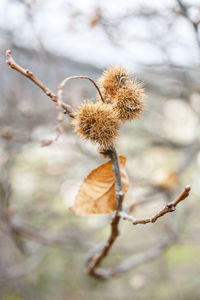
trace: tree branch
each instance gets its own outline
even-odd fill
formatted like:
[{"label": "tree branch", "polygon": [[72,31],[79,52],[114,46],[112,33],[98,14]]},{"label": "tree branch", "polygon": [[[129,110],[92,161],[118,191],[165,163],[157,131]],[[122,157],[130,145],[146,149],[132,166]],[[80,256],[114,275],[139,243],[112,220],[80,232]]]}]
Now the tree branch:
[{"label": "tree branch", "polygon": [[137,219],[132,216],[127,214],[127,213],[121,211],[120,213],[119,211],[119,215],[123,220],[127,220],[129,221],[134,225],[140,224],[155,223],[157,219],[158,219],[168,213],[171,212],[175,211],[176,207],[178,204],[179,203],[189,196],[190,188],[191,190],[190,186],[186,186],[183,192],[174,200],[170,202],[158,213],[154,216],[149,218],[141,219]]},{"label": "tree branch", "polygon": [[108,279],[119,274],[124,272],[134,267],[151,259],[155,258],[163,252],[171,243],[174,239],[174,234],[168,238],[163,242],[155,247],[143,253],[134,256],[128,259],[121,264],[117,267],[111,268],[98,268],[102,261],[107,255],[115,241],[119,235],[119,230],[118,226],[121,218],[129,221],[134,225],[140,224],[155,223],[157,219],[161,217],[167,213],[174,211],[179,203],[189,196],[190,186],[186,186],[184,190],[177,198],[166,205],[159,213],[154,216],[150,218],[140,219],[136,219],[133,217],[122,211],[122,203],[124,195],[120,181],[121,178],[119,166],[116,159],[117,156],[116,151],[113,146],[113,148],[107,152],[110,157],[113,165],[113,171],[115,175],[116,184],[115,186],[116,194],[116,198],[118,203],[117,210],[115,213],[111,223],[111,232],[107,242],[97,250],[99,253],[92,252],[87,261],[87,270],[88,274],[96,278],[101,279]]},{"label": "tree branch", "polygon": [[115,192],[117,203],[117,209],[111,222],[111,232],[109,237],[107,241],[102,250],[98,253],[93,254],[88,260],[87,263],[87,273],[90,275],[95,277],[99,279],[104,279],[105,275],[103,271],[103,273],[99,272],[97,268],[105,257],[106,257],[112,246],[115,241],[119,235],[119,230],[118,226],[120,221],[121,216],[120,218],[119,214],[122,209],[122,204],[124,196],[123,188],[122,183],[120,169],[119,159],[115,148],[112,146],[111,148],[106,151],[106,153],[110,158],[112,162],[112,168],[115,178]]},{"label": "tree branch", "polygon": [[25,260],[25,262],[20,263],[16,265],[9,266],[2,274],[0,271],[0,280],[9,280],[18,279],[22,277],[24,277],[31,273],[37,269],[42,261],[42,260],[44,256],[44,252],[39,251],[41,252],[39,253],[38,253]]},{"label": "tree branch", "polygon": [[58,100],[59,98],[62,103],[62,99],[63,89],[67,82],[73,79],[85,79],[90,81],[94,85],[97,90],[102,101],[103,103],[104,101],[104,100],[100,90],[96,83],[95,84],[94,80],[87,76],[77,75],[79,76],[72,76],[65,78],[60,84],[59,83],[58,90],[57,94]]},{"label": "tree branch", "polygon": [[195,33],[195,36],[199,50],[200,50],[200,37],[198,32],[198,28],[200,23],[200,17],[197,22],[192,20],[188,12],[188,7],[181,1],[183,0],[176,0],[177,3],[180,9],[180,12],[177,13],[179,13],[187,19],[188,21],[192,26]]},{"label": "tree branch", "polygon": [[161,255],[164,251],[166,251],[169,247],[174,241],[177,235],[173,233],[175,232],[171,232],[167,238],[161,242],[151,248],[146,250],[146,251],[136,254],[126,259],[118,266],[112,269],[112,272],[110,272],[110,277],[117,276],[122,274],[138,266],[154,259]]},{"label": "tree branch", "polygon": [[36,241],[38,244],[50,246],[55,247],[59,247],[65,249],[72,249],[74,245],[74,243],[80,242],[82,247],[87,250],[89,246],[86,241],[81,239],[84,235],[82,231],[79,236],[71,238],[71,236],[66,234],[65,235],[61,234],[58,235],[52,232],[47,231],[39,232],[41,231],[37,229],[39,228],[32,227],[26,224],[18,224],[14,221],[12,220],[11,216],[2,209],[0,207],[0,226],[1,224],[3,231],[7,233],[6,234],[10,233],[10,236],[12,240],[16,243],[16,237],[21,238],[19,239],[23,238]]},{"label": "tree branch", "polygon": [[[124,196],[122,181],[121,176],[119,159],[115,147],[113,146],[110,148],[105,150],[104,153],[110,158],[115,179],[115,195],[117,203],[117,208],[113,215],[111,223],[111,231],[106,243],[96,250],[91,253],[87,262],[87,273],[99,279],[106,279],[124,272],[140,263],[144,262],[157,256],[171,243],[172,238],[168,238],[165,242],[143,253],[136,255],[122,263],[120,266],[112,268],[99,268],[100,264],[107,255],[119,235],[119,225],[121,218],[129,221],[134,225],[141,224],[154,223],[158,219],[166,214],[175,210],[178,203],[182,201],[189,196],[190,187],[186,186],[185,190],[174,200],[167,204],[161,211],[151,218],[137,219],[129,215],[124,211],[122,211],[122,204]],[[31,71],[23,69],[22,67],[15,63],[10,50],[6,51],[7,63],[9,66],[28,78],[43,90],[43,91],[51,100],[55,102],[58,112],[57,122],[62,123],[61,108],[63,108],[65,113],[67,113],[70,117],[74,118],[74,113],[71,106],[63,102],[63,89],[67,82],[72,79],[82,78],[91,81],[96,88],[103,102],[104,102],[100,89],[92,79],[86,76],[72,76],[64,79],[59,85],[56,95],[41,82]],[[17,235],[37,240],[40,243],[50,245],[63,246],[63,241],[55,238],[49,238],[32,230],[11,224],[9,216],[0,211],[0,221],[7,225],[14,231]],[[58,137],[61,132],[61,124],[58,124]]]},{"label": "tree branch", "polygon": [[[40,81],[29,69],[25,69],[23,68],[15,62],[13,58],[10,50],[7,50],[6,52],[6,56],[7,58],[6,63],[13,69],[17,71],[29,79],[33,82],[39,87],[43,90],[43,91],[52,101],[57,103],[58,101],[57,95],[54,94],[50,89],[45,86],[45,84]],[[70,117],[74,118],[73,111],[72,107],[62,101],[61,103],[60,101],[60,106],[64,109],[65,113],[67,113]]]}]

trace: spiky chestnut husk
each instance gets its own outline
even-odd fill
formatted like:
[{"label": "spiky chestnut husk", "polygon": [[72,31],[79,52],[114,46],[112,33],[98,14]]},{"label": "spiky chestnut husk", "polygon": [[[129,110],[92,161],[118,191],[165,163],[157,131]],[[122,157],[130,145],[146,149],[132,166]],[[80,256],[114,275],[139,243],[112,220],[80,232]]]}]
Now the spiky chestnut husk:
[{"label": "spiky chestnut husk", "polygon": [[[105,71],[99,81],[100,85],[101,92],[105,103],[112,104],[114,110],[118,110],[120,119],[123,121],[130,120],[141,117],[141,113],[144,109],[145,96],[144,91],[143,84],[136,82],[127,71],[127,70],[121,67],[112,66]],[[98,96],[97,101],[101,100]]]},{"label": "spiky chestnut husk", "polygon": [[101,93],[102,91],[103,96],[108,96],[104,98],[108,98],[107,101],[109,98],[109,96],[115,96],[116,93],[118,89],[128,84],[128,83],[131,79],[129,74],[125,68],[121,67],[111,66],[103,73],[99,80],[99,84],[101,88]]},{"label": "spiky chestnut husk", "polygon": [[129,86],[125,86],[117,91],[116,95],[113,97],[111,102],[115,110],[118,110],[120,119],[123,121],[130,120],[137,118],[137,119],[141,117],[141,113],[144,109],[145,99],[143,84],[139,84],[133,81]]},{"label": "spiky chestnut husk", "polygon": [[94,103],[90,100],[86,100],[82,105],[78,107],[78,109],[75,114],[75,118],[73,124],[75,128],[75,132],[79,134],[81,138],[86,139],[84,140],[89,140],[93,143],[97,143],[106,147],[110,147],[113,143],[118,135],[119,130],[121,122],[119,118],[118,111],[113,109],[112,105],[107,104],[100,102]]}]

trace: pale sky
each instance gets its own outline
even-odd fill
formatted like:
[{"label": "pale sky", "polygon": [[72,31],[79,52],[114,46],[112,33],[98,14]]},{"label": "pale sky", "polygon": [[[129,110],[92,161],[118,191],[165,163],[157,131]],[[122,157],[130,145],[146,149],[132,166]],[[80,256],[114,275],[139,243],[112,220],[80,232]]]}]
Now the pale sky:
[{"label": "pale sky", "polygon": [[[48,50],[71,57],[77,60],[99,65],[103,67],[109,64],[122,64],[128,67],[132,67],[141,63],[158,63],[162,62],[165,56],[157,47],[163,42],[167,47],[167,54],[174,63],[188,66],[199,62],[199,54],[191,25],[182,17],[177,18],[169,30],[166,25],[171,19],[168,9],[174,5],[175,0],[143,0],[137,1],[127,0],[123,0],[123,5],[121,0],[103,0],[99,1],[91,0],[78,0],[74,1],[66,0],[41,0],[36,1],[33,7],[34,15],[32,24],[29,22],[25,13],[25,8],[19,1],[9,0],[0,0],[0,27],[9,28],[14,32],[15,42],[26,47],[38,48],[37,35]],[[89,20],[97,6],[103,9],[105,15],[112,19],[124,14],[132,10],[137,9],[138,3],[146,6],[152,9],[159,9],[162,14],[159,20],[153,18],[150,23],[142,19],[127,19],[121,27],[119,35],[117,38],[118,46],[115,46],[108,38],[102,28],[98,25],[90,29]],[[73,24],[69,16],[72,12],[77,10],[81,11],[82,15],[75,18]],[[200,0],[190,0],[190,3],[200,3]],[[155,39],[152,44],[152,35]]]}]

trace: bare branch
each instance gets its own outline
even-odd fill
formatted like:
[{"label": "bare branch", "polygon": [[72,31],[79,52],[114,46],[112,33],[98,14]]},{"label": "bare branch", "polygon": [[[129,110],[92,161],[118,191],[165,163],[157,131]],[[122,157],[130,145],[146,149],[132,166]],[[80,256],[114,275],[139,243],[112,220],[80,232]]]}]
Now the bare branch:
[{"label": "bare branch", "polygon": [[112,278],[120,275],[140,265],[157,258],[158,257],[169,248],[170,245],[174,242],[175,236],[174,234],[170,234],[168,238],[162,242],[154,246],[146,251],[138,253],[126,259],[119,265],[114,267],[110,267],[103,269],[104,268],[99,268],[97,269],[95,274],[97,278],[99,278],[103,280],[108,280]]},{"label": "bare branch", "polygon": [[71,76],[66,78],[60,83],[58,87],[57,98],[62,102],[63,89],[64,87],[67,83],[69,81],[73,79],[85,79],[91,81],[93,85],[94,85],[97,90],[102,101],[103,103],[104,101],[104,100],[100,90],[96,83],[95,84],[94,80],[87,76],[77,75],[79,76]]},{"label": "bare branch", "polygon": [[[140,224],[155,223],[156,220],[168,213],[175,211],[177,205],[182,201],[189,196],[190,186],[186,186],[183,192],[174,200],[170,202],[160,211],[155,215],[153,217],[141,219],[137,219],[129,215],[124,211],[122,209],[122,203],[124,198],[124,194],[121,176],[119,158],[114,145],[108,149],[105,149],[104,153],[110,158],[115,179],[115,195],[117,204],[117,208],[113,215],[110,226],[111,226],[111,232],[105,244],[101,245],[101,247],[90,253],[87,262],[87,273],[92,276],[99,279],[107,279],[124,272],[133,267],[156,257],[162,253],[170,244],[175,238],[170,236],[167,240],[143,253],[140,253],[126,260],[120,265],[118,267],[110,268],[99,268],[100,265],[111,249],[119,234],[119,224],[121,219],[128,220],[134,225]],[[61,124],[63,119],[63,116],[61,111],[62,107],[67,114],[74,119],[74,113],[71,106],[64,103],[63,100],[63,90],[68,81],[74,79],[86,79],[92,82],[99,94],[102,101],[104,102],[101,92],[98,86],[90,77],[84,76],[73,76],[65,78],[59,85],[57,89],[57,94],[52,93],[31,71],[23,69],[22,67],[15,63],[10,50],[6,51],[7,63],[9,66],[28,78],[44,91],[43,92],[55,102],[58,113],[57,119],[58,123],[57,132],[58,134],[56,138],[57,139],[62,130]],[[42,234],[33,229],[18,225],[11,222],[9,215],[0,211],[0,220],[3,225],[14,233],[18,237],[30,238],[37,241],[41,244],[70,247],[65,244],[65,240]],[[50,141],[46,141],[46,145],[52,142]]]},{"label": "bare branch", "polygon": [[174,241],[176,237],[177,236],[173,233],[175,232],[171,232],[167,238],[163,241],[157,244],[151,248],[145,251],[134,255],[124,260],[120,265],[115,268],[114,269],[111,275],[113,276],[117,276],[130,270],[134,268],[139,265],[143,264],[156,258],[159,256],[169,248],[169,247]]},{"label": "bare branch", "polygon": [[117,209],[111,222],[111,232],[109,237],[105,245],[102,250],[98,253],[93,255],[89,259],[87,263],[87,270],[88,274],[97,278],[102,279],[104,278],[104,274],[99,274],[98,270],[96,270],[96,269],[107,255],[111,248],[113,244],[119,235],[119,231],[118,226],[120,221],[120,217],[119,214],[122,209],[122,203],[124,196],[120,170],[119,159],[116,150],[114,146],[107,150],[107,154],[110,158],[112,162],[112,169],[114,173],[115,179],[115,191],[117,203]]},{"label": "bare branch", "polygon": [[131,216],[124,212],[119,212],[119,216],[124,220],[128,220],[129,221],[134,225],[140,224],[155,223],[157,219],[170,212],[171,212],[175,211],[176,207],[178,204],[178,203],[182,201],[189,196],[190,188],[191,190],[190,186],[186,186],[183,192],[174,200],[169,203],[158,213],[154,216],[149,218],[141,219],[137,219],[132,216]]},{"label": "bare branch", "polygon": [[[57,103],[58,100],[56,95],[48,88],[45,85],[45,84],[40,81],[29,69],[25,69],[23,68],[15,62],[11,54],[11,51],[9,50],[6,51],[6,56],[7,58],[6,63],[13,69],[17,71],[29,79],[33,82],[39,87],[40,87],[47,96],[50,97],[51,100]],[[73,118],[73,110],[71,106],[63,102],[61,102],[60,105],[69,116]]]},{"label": "bare branch", "polygon": [[[118,208],[112,220],[111,225],[111,231],[110,236],[108,240],[105,245],[100,247],[99,253],[92,253],[87,262],[87,270],[88,274],[95,277],[99,279],[108,279],[111,277],[118,275],[135,266],[141,263],[145,262],[158,256],[169,246],[172,241],[171,237],[161,244],[151,249],[144,253],[139,254],[133,257],[130,264],[130,258],[127,260],[129,263],[125,262],[118,267],[112,268],[107,268],[103,269],[101,268],[97,268],[108,253],[116,239],[119,235],[119,231],[118,226],[121,218],[129,221],[134,225],[141,224],[154,223],[157,219],[161,217],[167,213],[174,211],[177,205],[182,201],[189,196],[190,186],[186,186],[184,190],[177,198],[166,205],[164,209],[154,216],[150,218],[142,219],[136,219],[133,217],[122,211],[122,203],[124,195],[122,196],[121,191],[123,193],[122,186],[120,184],[118,176],[121,173],[118,173],[119,169],[116,159],[116,151],[113,147],[113,149],[108,151],[108,152],[113,164],[113,170],[115,174],[116,182],[116,198],[118,202]],[[122,188],[120,192],[120,187]]]},{"label": "bare branch", "polygon": [[7,213],[1,209],[0,210],[0,224],[6,234],[11,233],[12,233],[12,235],[10,234],[11,239],[16,243],[16,239],[14,238],[19,238],[19,239],[23,238],[36,241],[39,244],[44,245],[66,249],[72,249],[73,245],[74,242],[81,241],[81,242],[81,246],[87,250],[89,246],[86,241],[85,242],[80,240],[83,235],[83,233],[82,233],[76,237],[75,239],[74,235],[72,240],[71,236],[65,235],[60,235],[50,232],[45,231],[41,232],[36,228],[30,226],[26,224],[18,224],[12,220],[8,213]]},{"label": "bare branch", "polygon": [[185,17],[192,26],[194,30],[195,34],[196,41],[197,41],[198,47],[200,50],[200,38],[199,34],[198,29],[200,23],[200,19],[199,17],[198,21],[193,21],[190,16],[188,12],[188,7],[181,1],[183,0],[176,0],[177,3],[180,9],[181,10],[176,13],[178,13]]},{"label": "bare branch", "polygon": [[13,265],[7,268],[3,273],[2,275],[0,272],[0,280],[6,280],[17,279],[26,276],[34,271],[38,268],[44,256],[44,252],[39,251],[41,252],[34,255],[33,255],[22,263],[16,264],[18,265]]}]

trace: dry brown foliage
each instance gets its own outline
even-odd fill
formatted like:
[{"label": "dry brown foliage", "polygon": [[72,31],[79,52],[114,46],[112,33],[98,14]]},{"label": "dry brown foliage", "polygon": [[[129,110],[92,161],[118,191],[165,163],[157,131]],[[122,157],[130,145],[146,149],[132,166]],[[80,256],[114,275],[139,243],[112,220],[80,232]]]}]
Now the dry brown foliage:
[{"label": "dry brown foliage", "polygon": [[[112,164],[110,160],[98,167],[92,171],[90,173],[86,178],[81,186],[77,195],[75,199],[75,205],[69,209],[77,215],[84,216],[94,214],[108,214],[115,210],[116,210],[117,204],[115,193],[115,183],[114,174],[112,170]],[[124,194],[128,191],[129,184],[129,180],[125,169],[126,159],[124,156],[120,156],[120,168],[123,186]]]}]

